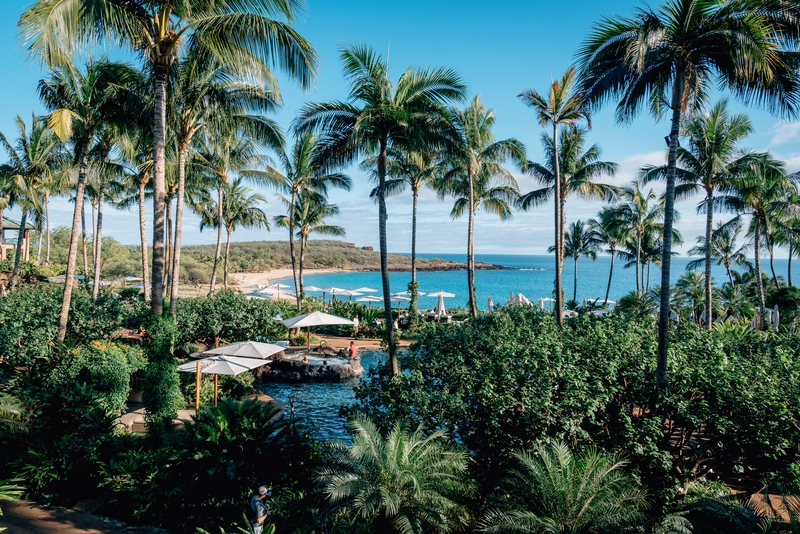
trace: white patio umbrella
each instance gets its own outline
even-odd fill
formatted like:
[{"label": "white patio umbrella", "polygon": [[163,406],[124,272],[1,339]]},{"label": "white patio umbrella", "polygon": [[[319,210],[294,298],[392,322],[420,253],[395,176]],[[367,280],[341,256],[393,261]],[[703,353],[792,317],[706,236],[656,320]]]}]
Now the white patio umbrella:
[{"label": "white patio umbrella", "polygon": [[438,323],[443,317],[446,318],[448,317],[446,309],[444,303],[444,295],[440,294],[439,293],[436,307],[434,311],[428,313],[429,318],[431,316],[436,318]]},{"label": "white patio umbrella", "polygon": [[217,405],[218,389],[218,375],[237,375],[256,368],[265,365],[264,361],[260,359],[218,355],[203,359],[186,363],[177,367],[179,372],[196,372],[196,410],[199,410],[200,402],[201,374],[214,374],[214,405]]},{"label": "white patio umbrella", "polygon": [[376,302],[382,302],[383,300],[382,298],[370,295],[362,297],[356,299],[356,302],[365,302],[369,303],[369,307],[371,308],[371,303]]},{"label": "white patio umbrella", "polygon": [[303,286],[303,291],[306,292],[323,292],[324,290],[325,289],[315,286],[311,285],[313,286]]},{"label": "white patio umbrella", "polygon": [[278,345],[254,341],[240,341],[202,352],[203,355],[223,355],[248,358],[265,359],[284,350],[284,348]]},{"label": "white patio umbrella", "polygon": [[279,289],[291,289],[291,286],[285,284],[279,283],[275,283],[273,284],[272,284],[268,287],[271,287]]},{"label": "white patio umbrella", "polygon": [[335,293],[346,296],[350,296],[350,302],[354,296],[361,296],[364,294],[363,293],[355,291],[356,290],[345,290],[343,291]]},{"label": "white patio umbrella", "polygon": [[317,311],[301,315],[283,320],[282,323],[288,328],[307,328],[307,348],[310,349],[310,327],[314,326],[335,325],[353,325],[353,320]]},{"label": "white patio umbrella", "polygon": [[[393,296],[399,296],[410,297],[411,295],[410,291],[407,290],[405,291],[393,294]],[[423,296],[427,294],[424,292],[417,292],[418,297],[419,296]]]},{"label": "white patio umbrella", "polygon": [[322,288],[323,296],[323,305],[325,302],[325,295],[326,293],[330,293],[332,295],[336,294],[343,291],[347,291],[345,289],[334,287],[324,287]]},{"label": "white patio umbrella", "polygon": [[511,304],[532,305],[532,302],[526,297],[522,293],[518,293],[513,297],[509,299],[508,303]]},{"label": "white patio umbrella", "polygon": [[427,293],[428,298],[429,297],[438,297],[440,296],[446,298],[453,298],[456,296],[455,294],[443,291],[437,291],[439,292]]},{"label": "white patio umbrella", "polygon": [[393,302],[397,302],[398,304],[398,310],[401,309],[401,304],[404,303],[410,303],[411,299],[401,295],[394,295],[390,297],[390,301]]},{"label": "white patio umbrella", "polygon": [[374,293],[378,292],[378,290],[367,287],[363,287],[352,290],[354,291],[362,293]]},{"label": "white patio umbrella", "polygon": [[270,294],[267,298],[272,301],[279,300],[296,301],[296,294],[289,292],[284,292],[282,293]]}]

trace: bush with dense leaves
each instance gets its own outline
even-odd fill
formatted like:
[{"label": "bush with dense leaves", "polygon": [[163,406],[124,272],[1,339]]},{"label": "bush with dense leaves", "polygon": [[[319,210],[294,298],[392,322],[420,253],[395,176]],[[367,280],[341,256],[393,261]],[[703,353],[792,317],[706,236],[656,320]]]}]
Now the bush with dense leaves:
[{"label": "bush with dense leaves", "polygon": [[171,431],[178,411],[184,407],[184,399],[180,389],[176,358],[173,353],[174,344],[178,336],[178,330],[171,316],[156,317],[152,318],[146,326],[146,334],[145,338],[148,363],[144,370],[143,393],[142,397],[145,407],[145,418],[149,434],[154,437],[160,437]]}]

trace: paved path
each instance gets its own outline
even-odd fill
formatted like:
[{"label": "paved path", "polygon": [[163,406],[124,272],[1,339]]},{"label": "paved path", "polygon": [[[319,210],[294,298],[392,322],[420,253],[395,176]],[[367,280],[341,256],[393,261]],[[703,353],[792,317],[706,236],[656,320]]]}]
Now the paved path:
[{"label": "paved path", "polygon": [[20,501],[15,503],[3,502],[1,507],[4,515],[0,518],[0,528],[7,528],[2,534],[99,534],[114,533],[137,534],[169,534],[166,530],[143,526],[133,526],[114,519],[83,513],[68,509],[57,507],[45,507],[29,501]]}]

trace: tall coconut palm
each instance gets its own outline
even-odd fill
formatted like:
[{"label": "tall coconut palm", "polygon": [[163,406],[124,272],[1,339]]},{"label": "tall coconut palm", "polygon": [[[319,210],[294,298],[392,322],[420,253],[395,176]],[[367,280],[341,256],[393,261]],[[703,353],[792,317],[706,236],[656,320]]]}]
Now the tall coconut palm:
[{"label": "tall coconut palm", "polygon": [[679,128],[684,119],[704,106],[714,77],[746,102],[760,104],[782,115],[794,116],[798,110],[798,75],[792,54],[786,52],[786,47],[794,47],[800,28],[797,23],[798,7],[783,2],[768,0],[744,0],[737,2],[718,0],[667,0],[657,12],[648,7],[639,8],[632,18],[608,17],[601,20],[585,40],[577,55],[583,90],[591,103],[598,104],[611,100],[617,101],[616,117],[619,122],[629,122],[645,107],[658,119],[669,111],[671,115],[666,183],[657,367],[657,387],[662,390],[667,384],[667,358],[669,315],[669,291]]},{"label": "tall coconut palm", "polygon": [[[553,82],[546,97],[534,90],[528,89],[519,95],[524,104],[534,109],[540,126],[544,128],[552,126],[553,154],[561,154],[558,146],[559,130],[562,126],[575,131],[580,120],[586,120],[591,125],[590,114],[582,91],[577,87],[575,71],[571,66],[560,79]],[[564,218],[561,212],[562,204],[556,200],[554,204],[555,216],[555,236],[556,288],[555,304],[557,324],[563,327],[563,300],[561,274],[563,262],[563,224]],[[560,158],[551,157],[554,180],[554,199],[563,198],[560,162]]]},{"label": "tall coconut palm", "polygon": [[516,181],[503,164],[509,159],[523,169],[526,163],[524,145],[514,138],[496,141],[492,132],[495,122],[494,111],[485,107],[477,94],[465,110],[451,109],[450,116],[456,132],[456,137],[447,155],[443,157],[445,170],[435,185],[440,197],[450,194],[456,198],[451,214],[454,219],[460,217],[466,212],[468,216],[467,263],[469,308],[473,317],[477,317],[478,310],[475,296],[474,273],[474,250],[475,214],[482,205],[487,212],[497,214],[503,221],[511,217],[511,207],[515,204],[519,193]]},{"label": "tall coconut palm", "polygon": [[575,454],[562,442],[546,446],[537,444],[532,451],[520,451],[512,454],[520,468],[512,469],[503,486],[504,507],[488,512],[480,522],[480,531],[494,533],[532,533],[565,534],[623,529],[634,526],[644,518],[643,510],[647,508],[646,492],[625,469],[628,462],[617,454],[604,454],[592,448],[581,454]]},{"label": "tall coconut palm", "polygon": [[[594,232],[591,225],[587,226],[583,221],[579,220],[573,222],[569,230],[565,233],[564,250],[564,257],[573,259],[574,263],[573,292],[573,302],[576,302],[577,290],[578,266],[578,260],[582,257],[586,257],[594,261],[597,257],[597,252],[602,242],[599,235]],[[554,252],[555,246],[550,246],[547,252]]]},{"label": "tall coconut palm", "polygon": [[[284,202],[287,206],[289,215],[283,215],[275,217],[276,224],[286,228],[294,228],[297,237],[300,241],[298,260],[298,280],[297,291],[302,294],[304,285],[303,278],[306,247],[308,236],[314,233],[321,235],[344,237],[346,233],[343,227],[327,224],[324,219],[330,217],[338,215],[339,211],[336,205],[328,203],[325,195],[319,190],[315,191],[302,188],[295,197],[295,203],[293,209],[288,206],[290,199],[284,198]],[[290,222],[292,215],[295,220]]]},{"label": "tall coconut palm", "polygon": [[[291,154],[280,150],[279,155],[282,171],[273,168],[269,170],[276,176],[279,189],[289,197],[287,206],[291,212],[297,204],[297,199],[299,194],[304,191],[315,192],[326,196],[330,187],[335,187],[350,191],[352,180],[346,175],[339,173],[327,172],[323,163],[319,159],[320,146],[317,139],[312,132],[306,132],[297,136]],[[297,309],[300,310],[303,294],[297,262],[297,255],[295,249],[295,219],[290,212],[286,220],[288,225],[290,250],[295,288],[297,299]]]},{"label": "tall coconut palm", "polygon": [[636,273],[636,291],[641,291],[643,287],[642,278],[642,247],[648,233],[663,229],[664,201],[663,197],[659,199],[653,189],[645,193],[641,190],[637,182],[624,188],[620,194],[621,204],[612,208],[613,226],[618,230],[628,230],[634,250]]},{"label": "tall coconut palm", "polygon": [[799,207],[791,202],[791,194],[797,191],[791,177],[786,173],[784,163],[774,159],[767,153],[760,153],[755,162],[740,170],[736,176],[720,190],[725,194],[719,198],[720,204],[727,209],[736,213],[740,217],[745,214],[750,216],[747,234],[752,238],[755,259],[754,263],[759,317],[759,324],[763,326],[763,317],[765,310],[765,300],[761,266],[761,248],[764,242],[764,236],[772,230],[778,217],[796,215]]},{"label": "tall coconut palm", "polygon": [[177,311],[177,285],[180,269],[183,211],[186,194],[186,167],[190,157],[195,134],[210,124],[213,131],[223,128],[244,128],[254,132],[256,137],[269,140],[271,146],[280,147],[283,143],[282,133],[276,124],[264,116],[277,108],[280,102],[280,96],[271,80],[257,81],[249,77],[242,76],[212,55],[204,54],[193,48],[179,63],[175,73],[170,120],[175,130],[177,158],[177,173],[175,219],[175,228],[171,259],[167,264],[168,277],[172,282],[170,286],[170,311],[175,318]]},{"label": "tall coconut palm", "polygon": [[689,256],[703,255],[703,259],[693,260],[686,265],[686,270],[695,270],[706,263],[709,256],[718,265],[723,265],[726,270],[730,284],[735,285],[731,269],[734,264],[751,270],[753,266],[746,255],[751,245],[746,244],[741,247],[737,248],[737,239],[743,228],[743,221],[739,218],[735,218],[726,222],[719,221],[711,236],[711,247],[706,247],[706,236],[698,236],[696,246],[688,251]]},{"label": "tall coconut palm", "polygon": [[[408,310],[409,326],[413,326],[417,316],[418,287],[417,278],[416,259],[417,213],[419,192],[425,186],[434,187],[436,177],[440,174],[441,166],[437,158],[437,152],[430,150],[423,150],[409,151],[401,149],[389,149],[387,153],[387,175],[392,178],[385,182],[386,195],[397,194],[405,191],[406,187],[411,188],[412,198],[411,268],[411,280],[408,287],[410,298]],[[361,166],[362,170],[369,171],[374,169],[376,165],[376,158],[370,158],[363,161]]]},{"label": "tall coconut palm", "polygon": [[330,505],[330,512],[347,509],[366,522],[372,532],[420,534],[431,532],[447,533],[466,525],[467,511],[460,501],[471,494],[473,489],[467,476],[467,454],[445,441],[447,435],[441,430],[426,434],[421,427],[410,432],[404,422],[396,422],[385,438],[368,418],[357,417],[349,421],[348,426],[353,435],[352,444],[333,442],[328,449],[328,461],[317,472],[317,481]]},{"label": "tall coconut palm", "polygon": [[[700,191],[705,195],[697,209],[706,213],[706,225],[705,238],[707,242],[712,242],[713,223],[714,195],[720,184],[731,176],[732,169],[745,164],[748,156],[739,152],[739,143],[754,130],[748,117],[743,114],[732,115],[728,112],[727,101],[722,100],[706,112],[693,117],[683,123],[681,132],[688,140],[688,148],[678,147],[677,153],[676,186],[676,194],[678,198],[690,196]],[[706,262],[705,273],[707,278],[705,304],[710,311],[712,296],[711,273],[711,248],[705,251]],[[667,168],[653,166],[642,169],[641,176],[645,182],[666,177]],[[706,321],[706,328],[710,331],[713,326],[711,321]]]},{"label": "tall coconut palm", "polygon": [[126,46],[141,55],[154,75],[153,161],[154,219],[152,312],[160,316],[163,312],[162,297],[165,274],[164,255],[164,206],[168,81],[169,73],[183,52],[211,56],[221,63],[277,88],[270,67],[278,66],[305,89],[312,85],[318,59],[311,45],[290,26],[303,5],[298,1],[261,0],[226,2],[210,2],[203,0],[133,0],[122,2],[107,0],[84,2],[69,0],[38,0],[24,12],[19,21],[20,35],[30,54],[38,56],[49,65],[67,62],[74,54],[104,38],[109,38]]},{"label": "tall coconut palm", "polygon": [[107,124],[123,120],[119,113],[126,109],[119,104],[125,99],[120,98],[126,87],[137,75],[135,70],[124,64],[100,61],[87,64],[85,73],[70,65],[59,68],[51,72],[50,76],[39,83],[40,98],[50,112],[48,125],[62,141],[70,140],[73,145],[78,171],[74,209],[63,300],[60,313],[57,341],[63,342],[66,332],[77,255],[78,235],[83,217],[83,202],[87,177],[89,170],[89,151],[95,135]]},{"label": "tall coconut palm", "polygon": [[[216,131],[205,130],[196,136],[195,159],[194,167],[216,183],[217,195],[217,221],[224,221],[224,211],[223,192],[225,187],[230,181],[234,174],[250,177],[262,183],[275,180],[274,175],[262,170],[268,167],[269,159],[261,151],[262,145],[244,129],[236,128],[228,130],[224,129]],[[221,253],[223,225],[217,225],[218,231],[214,265],[212,271],[209,295],[214,292]]]},{"label": "tall coconut palm", "polygon": [[4,134],[0,133],[0,144],[6,153],[8,162],[0,167],[0,174],[6,176],[4,182],[11,187],[5,192],[21,210],[20,228],[11,280],[12,289],[17,285],[20,262],[23,252],[23,238],[29,213],[38,210],[40,197],[39,187],[52,179],[52,175],[59,172],[66,162],[58,139],[47,126],[44,120],[32,114],[30,130],[26,125],[23,119],[18,115],[15,122],[19,133],[14,146]]},{"label": "tall coconut palm", "polygon": [[610,253],[611,259],[608,282],[605,295],[604,306],[608,303],[615,260],[619,247],[623,245],[625,241],[626,230],[620,227],[615,221],[616,215],[612,207],[608,206],[603,208],[598,214],[598,219],[590,219],[588,224],[596,234],[603,245],[607,247],[606,252]]},{"label": "tall coconut palm", "polygon": [[461,101],[465,94],[465,87],[458,75],[450,69],[406,69],[395,85],[389,80],[388,66],[379,55],[366,45],[349,44],[342,47],[340,56],[344,64],[344,75],[349,84],[349,102],[310,103],[301,109],[296,126],[299,132],[315,131],[322,135],[320,142],[326,147],[320,153],[330,167],[349,163],[362,156],[377,156],[377,169],[378,185],[371,194],[378,199],[379,241],[384,308],[386,316],[386,334],[392,374],[399,374],[389,281],[386,224],[385,182],[387,175],[387,151],[392,147],[417,148],[424,146],[435,148],[444,146],[453,135],[442,106],[452,101]]},{"label": "tall coconut palm", "polygon": [[225,205],[223,212],[223,220],[227,236],[223,272],[224,286],[227,290],[228,272],[228,263],[230,255],[231,234],[239,227],[248,229],[257,228],[270,228],[266,213],[259,205],[268,203],[266,199],[261,193],[254,193],[252,189],[243,186],[243,178],[236,178],[225,188],[223,201]]}]

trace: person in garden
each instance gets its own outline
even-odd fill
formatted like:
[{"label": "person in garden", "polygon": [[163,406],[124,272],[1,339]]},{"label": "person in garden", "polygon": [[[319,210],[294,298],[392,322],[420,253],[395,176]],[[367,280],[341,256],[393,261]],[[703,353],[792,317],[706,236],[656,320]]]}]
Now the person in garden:
[{"label": "person in garden", "polygon": [[353,320],[353,335],[354,339],[357,338],[359,330],[359,321],[358,314],[356,314]]},{"label": "person in garden", "polygon": [[266,499],[271,493],[266,486],[260,486],[256,495],[253,496],[250,501],[250,506],[256,516],[251,519],[251,523],[254,534],[261,534],[264,527],[264,523],[271,512],[270,508],[266,504]]}]

